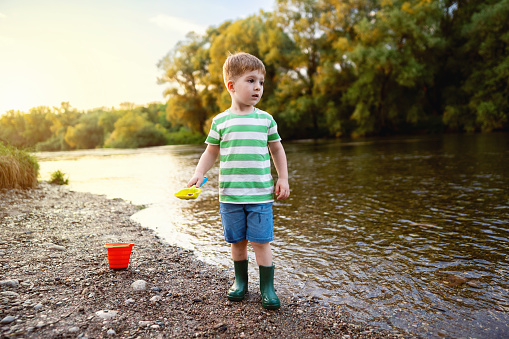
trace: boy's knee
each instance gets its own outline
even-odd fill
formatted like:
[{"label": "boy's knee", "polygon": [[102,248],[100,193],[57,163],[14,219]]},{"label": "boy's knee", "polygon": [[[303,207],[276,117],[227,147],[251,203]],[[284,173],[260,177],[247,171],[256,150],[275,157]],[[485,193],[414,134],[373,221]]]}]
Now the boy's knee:
[{"label": "boy's knee", "polygon": [[255,247],[264,248],[266,247],[270,247],[270,242],[261,243],[257,242],[250,241],[251,246]]},{"label": "boy's knee", "polygon": [[235,243],[231,243],[231,246],[240,248],[245,247],[247,247],[248,241],[249,240],[243,240]]}]

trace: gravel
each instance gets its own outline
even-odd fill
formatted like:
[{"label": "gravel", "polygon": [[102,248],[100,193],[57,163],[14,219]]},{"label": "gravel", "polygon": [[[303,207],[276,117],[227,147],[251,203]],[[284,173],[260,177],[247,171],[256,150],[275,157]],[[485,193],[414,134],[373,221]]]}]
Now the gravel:
[{"label": "gravel", "polygon": [[[113,338],[188,338],[192,337],[249,338],[396,338],[402,335],[374,328],[348,318],[337,305],[324,304],[314,299],[280,295],[282,307],[274,312],[262,309],[259,291],[250,291],[243,302],[227,301],[226,292],[234,278],[232,272],[202,262],[196,259],[192,252],[167,244],[151,231],[131,220],[130,216],[143,208],[119,199],[112,199],[87,193],[73,192],[64,187],[40,183],[37,188],[25,190],[0,189],[0,338],[20,337],[27,338]],[[135,243],[128,270],[109,270],[105,243],[124,242]]]}]

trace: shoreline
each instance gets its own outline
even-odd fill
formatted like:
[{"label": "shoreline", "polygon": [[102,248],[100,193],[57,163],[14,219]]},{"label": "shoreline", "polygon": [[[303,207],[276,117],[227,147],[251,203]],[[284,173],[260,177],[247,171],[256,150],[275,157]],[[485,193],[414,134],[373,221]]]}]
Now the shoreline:
[{"label": "shoreline", "polygon": [[[108,199],[104,196],[72,191],[65,187],[40,183],[36,188],[27,190],[0,189],[0,322],[0,338],[22,337],[33,338],[77,337],[82,338],[148,338],[216,337],[227,338],[343,338],[395,338],[408,336],[352,322],[337,305],[320,303],[315,299],[281,295],[281,310],[269,311],[262,308],[259,290],[250,284],[250,291],[243,302],[227,301],[226,292],[234,278],[233,272],[199,261],[192,252],[166,243],[150,229],[144,228],[129,217],[141,208],[121,199]],[[112,242],[135,242],[128,270],[109,270],[105,244]],[[147,287],[139,291],[133,289],[132,284],[139,280],[145,281]],[[285,283],[279,280],[275,287]]]}]

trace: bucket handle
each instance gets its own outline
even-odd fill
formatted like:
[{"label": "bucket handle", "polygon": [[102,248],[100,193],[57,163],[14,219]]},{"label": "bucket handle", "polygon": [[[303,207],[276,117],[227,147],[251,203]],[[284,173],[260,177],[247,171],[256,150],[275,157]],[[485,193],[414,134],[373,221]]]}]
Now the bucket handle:
[{"label": "bucket handle", "polygon": [[121,244],[105,244],[104,247],[107,248],[115,248],[128,247],[132,247],[136,244],[132,243],[123,243]]}]

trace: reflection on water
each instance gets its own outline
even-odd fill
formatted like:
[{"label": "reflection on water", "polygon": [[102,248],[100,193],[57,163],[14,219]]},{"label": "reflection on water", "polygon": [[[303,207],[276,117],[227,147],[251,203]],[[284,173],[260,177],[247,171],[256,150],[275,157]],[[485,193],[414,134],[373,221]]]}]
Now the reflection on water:
[{"label": "reflection on water", "polygon": [[[302,142],[285,144],[289,163],[292,195],[287,201],[275,203],[275,240],[273,244],[276,265],[281,273],[277,286],[281,293],[313,295],[342,305],[355,318],[381,327],[429,337],[443,336],[488,338],[509,336],[509,191],[509,138],[509,134],[491,134],[381,139],[356,142]],[[134,216],[142,223],[156,229],[171,242],[193,248],[205,260],[230,267],[229,250],[223,240],[217,200],[217,165],[208,175],[210,180],[197,201],[183,201],[173,198],[173,193],[186,184],[202,151],[203,146],[179,146],[126,151],[108,150],[61,153],[44,153],[40,155],[43,180],[56,168],[70,174],[71,189],[118,197],[151,206]]]}]

